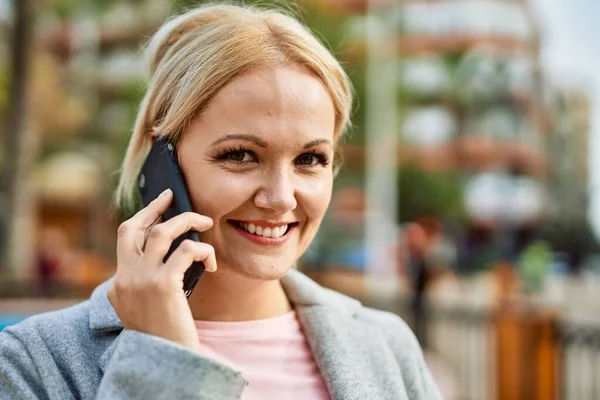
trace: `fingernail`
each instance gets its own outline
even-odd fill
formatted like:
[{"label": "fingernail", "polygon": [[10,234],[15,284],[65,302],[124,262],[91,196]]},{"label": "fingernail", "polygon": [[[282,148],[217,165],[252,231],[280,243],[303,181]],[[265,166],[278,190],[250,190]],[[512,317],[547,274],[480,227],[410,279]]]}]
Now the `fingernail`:
[{"label": "fingernail", "polygon": [[164,196],[170,192],[172,190],[169,188],[165,190],[159,195],[159,198]]}]

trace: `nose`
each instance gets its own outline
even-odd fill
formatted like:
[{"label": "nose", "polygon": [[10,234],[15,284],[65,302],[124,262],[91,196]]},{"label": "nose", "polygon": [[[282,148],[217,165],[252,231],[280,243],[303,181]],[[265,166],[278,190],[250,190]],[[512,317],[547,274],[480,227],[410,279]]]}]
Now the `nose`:
[{"label": "nose", "polygon": [[286,171],[282,170],[278,170],[268,175],[264,183],[257,193],[254,199],[255,205],[262,209],[269,210],[278,214],[284,214],[297,208],[296,193],[292,179]]}]

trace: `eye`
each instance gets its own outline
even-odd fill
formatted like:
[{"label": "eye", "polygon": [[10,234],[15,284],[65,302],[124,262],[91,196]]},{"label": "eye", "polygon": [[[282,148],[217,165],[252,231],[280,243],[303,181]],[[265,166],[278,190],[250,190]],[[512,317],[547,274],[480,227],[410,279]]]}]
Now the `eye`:
[{"label": "eye", "polygon": [[298,165],[314,167],[320,164],[324,166],[328,165],[328,158],[325,152],[320,153],[314,152],[306,153],[301,155],[295,160]]},{"label": "eye", "polygon": [[219,160],[242,164],[256,161],[256,156],[252,151],[246,150],[242,148],[232,148],[223,152],[216,157]]},{"label": "eye", "polygon": [[233,151],[226,154],[226,158],[233,161],[240,162],[246,162],[253,161],[253,157],[249,151]]}]

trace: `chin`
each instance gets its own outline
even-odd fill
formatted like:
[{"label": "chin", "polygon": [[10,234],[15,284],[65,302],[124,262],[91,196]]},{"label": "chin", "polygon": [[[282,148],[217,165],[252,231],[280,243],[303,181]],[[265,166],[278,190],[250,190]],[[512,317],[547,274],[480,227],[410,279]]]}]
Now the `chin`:
[{"label": "chin", "polygon": [[283,277],[291,269],[296,260],[284,261],[280,259],[276,260],[263,260],[259,262],[253,262],[244,264],[236,263],[231,267],[232,272],[247,279],[267,281],[277,280]]}]

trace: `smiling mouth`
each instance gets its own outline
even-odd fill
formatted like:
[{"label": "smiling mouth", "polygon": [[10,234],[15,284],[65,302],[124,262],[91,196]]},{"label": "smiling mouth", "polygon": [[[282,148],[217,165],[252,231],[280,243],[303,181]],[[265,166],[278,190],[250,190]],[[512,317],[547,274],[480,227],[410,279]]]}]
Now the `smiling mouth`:
[{"label": "smiling mouth", "polygon": [[274,227],[266,227],[258,225],[251,223],[247,223],[240,221],[232,220],[227,221],[244,231],[248,233],[259,237],[275,239],[280,238],[284,236],[290,232],[292,228],[298,225],[298,222],[278,226]]}]

